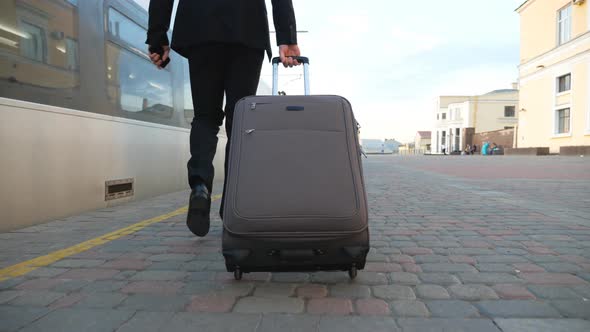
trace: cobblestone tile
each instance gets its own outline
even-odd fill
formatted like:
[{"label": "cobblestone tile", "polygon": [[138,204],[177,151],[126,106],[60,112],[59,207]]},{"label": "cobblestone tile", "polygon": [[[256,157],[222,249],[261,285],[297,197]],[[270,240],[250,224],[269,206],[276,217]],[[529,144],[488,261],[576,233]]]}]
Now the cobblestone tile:
[{"label": "cobblestone tile", "polygon": [[373,286],[372,288],[374,296],[381,299],[388,300],[415,300],[416,297],[411,287],[399,285],[383,285],[379,286]]},{"label": "cobblestone tile", "polygon": [[392,284],[397,284],[416,285],[420,283],[420,280],[419,280],[417,275],[412,273],[404,272],[393,272],[389,274],[389,278]]},{"label": "cobblestone tile", "polygon": [[514,275],[506,273],[499,273],[483,272],[478,273],[461,273],[458,275],[463,283],[474,283],[487,284],[510,283],[522,283],[523,280]]},{"label": "cobblestone tile", "polygon": [[514,269],[520,273],[535,272],[545,272],[545,269],[538,265],[529,263],[517,263],[512,265],[516,268]]},{"label": "cobblestone tile", "polygon": [[340,298],[320,298],[318,299],[312,299],[308,301],[307,308],[307,312],[310,314],[319,314],[342,315],[347,315],[353,312],[352,302],[350,299]]},{"label": "cobblestone tile", "polygon": [[59,268],[45,267],[41,267],[27,274],[28,277],[43,278],[51,278],[64,273],[68,271],[68,268]]},{"label": "cobblestone tile", "polygon": [[273,298],[277,298],[288,297],[293,296],[295,289],[296,285],[292,284],[280,283],[267,283],[256,286],[254,292],[254,296],[259,297]]},{"label": "cobblestone tile", "polygon": [[273,273],[271,279],[273,282],[296,283],[302,283],[307,282],[309,281],[311,277],[309,273]]},{"label": "cobblestone tile", "polygon": [[26,325],[43,316],[49,312],[49,309],[37,307],[19,307],[0,305],[0,322],[2,322],[2,331],[16,331],[20,328]]},{"label": "cobblestone tile", "polygon": [[396,320],[402,328],[404,332],[442,331],[466,331],[489,332],[500,332],[491,319],[473,319],[443,318],[425,319],[427,318],[404,318]]},{"label": "cobblestone tile", "polygon": [[137,282],[132,282],[128,284],[121,289],[121,292],[126,293],[141,293],[164,294],[174,294],[178,292],[185,284],[181,282],[157,281],[139,281]]},{"label": "cobblestone tile", "polygon": [[317,331],[321,317],[312,315],[290,314],[264,314],[259,326],[256,331],[259,332],[290,331]]},{"label": "cobblestone tile", "polygon": [[215,312],[219,313],[228,312],[233,308],[236,298],[231,296],[226,296],[214,294],[210,294],[208,295],[199,295],[193,296],[190,303],[186,309],[186,311],[193,312]]},{"label": "cobblestone tile", "polygon": [[578,300],[556,300],[551,302],[551,305],[557,309],[564,316],[570,318],[575,318],[590,319],[590,301]]},{"label": "cobblestone tile", "polygon": [[261,315],[247,314],[239,314],[233,313],[229,314],[219,313],[188,313],[182,312],[176,314],[165,326],[166,331],[184,332],[201,331],[213,331],[210,329],[214,326],[217,331],[255,331],[260,323],[261,319]]},{"label": "cobblestone tile", "polygon": [[356,308],[356,312],[361,315],[389,315],[390,313],[389,305],[385,301],[377,299],[360,299],[355,302]]},{"label": "cobblestone tile", "polygon": [[367,272],[361,271],[354,280],[353,282],[357,284],[372,285],[381,285],[388,284],[388,280],[387,275],[383,273],[373,272]]},{"label": "cobblestone tile", "polygon": [[430,284],[449,285],[461,283],[459,279],[454,275],[447,273],[419,273],[418,275],[422,282],[425,283]]},{"label": "cobblestone tile", "polygon": [[510,318],[556,318],[560,317],[559,312],[553,308],[547,303],[538,301],[524,300],[500,300],[496,301],[484,301],[476,302],[475,304],[483,314],[489,317]]},{"label": "cobblestone tile", "polygon": [[582,295],[575,291],[571,288],[567,286],[562,286],[540,285],[529,285],[528,288],[533,294],[542,299],[549,299],[553,300],[562,299],[582,299]]},{"label": "cobblestone tile", "polygon": [[88,284],[92,282],[88,280],[80,280],[75,279],[71,280],[62,280],[62,282],[58,284],[51,289],[53,291],[67,293],[72,292],[76,292],[88,285]]},{"label": "cobblestone tile", "polygon": [[173,295],[147,294],[132,294],[123,301],[116,309],[119,310],[142,311],[162,311],[171,312],[180,311],[184,309],[190,300],[187,296]]},{"label": "cobblestone tile", "polygon": [[363,271],[372,272],[397,272],[402,271],[402,266],[398,264],[390,263],[385,263],[367,262]]},{"label": "cobblestone tile", "polygon": [[457,300],[433,300],[426,303],[433,317],[441,317],[462,318],[479,317],[478,309],[469,303],[469,302]]},{"label": "cobblestone tile", "polygon": [[63,259],[51,265],[51,267],[58,268],[87,268],[96,267],[105,263],[105,260],[91,259]]},{"label": "cobblestone tile", "polygon": [[416,247],[403,247],[405,248],[401,248],[402,253],[407,254],[405,255],[415,256],[420,255],[433,254],[433,253],[432,249],[428,248]]},{"label": "cobblestone tile", "polygon": [[529,283],[534,284],[541,284],[564,285],[572,285],[587,284],[587,282],[571,274],[565,273],[523,273],[518,275]]},{"label": "cobblestone tile", "polygon": [[110,261],[109,261],[102,265],[101,268],[113,269],[120,270],[143,270],[151,264],[145,260],[137,259],[119,259]]},{"label": "cobblestone tile", "polygon": [[81,300],[84,299],[85,295],[81,293],[73,293],[62,297],[55,301],[50,304],[49,308],[54,309],[63,308],[67,308],[72,306],[77,303]]},{"label": "cobblestone tile", "polygon": [[19,284],[13,289],[22,290],[45,290],[53,288],[57,285],[65,281],[58,279],[45,279],[39,278],[41,279],[35,279],[29,280]]},{"label": "cobblestone tile", "polygon": [[119,290],[129,282],[124,281],[104,280],[100,280],[98,281],[90,282],[79,291],[86,293],[103,292],[114,292]]},{"label": "cobblestone tile", "polygon": [[286,297],[280,298],[269,298],[255,297],[249,296],[251,297],[245,297],[238,300],[234,308],[234,312],[241,313],[302,313],[304,310],[304,300],[297,298],[290,298]]},{"label": "cobblestone tile", "polygon": [[307,284],[297,288],[297,295],[298,297],[307,298],[319,298],[326,297],[328,293],[328,289],[325,285],[315,284]]},{"label": "cobblestone tile", "polygon": [[162,330],[174,316],[174,312],[137,312],[134,316],[119,328],[115,332],[134,332],[138,331],[145,332],[157,332]]},{"label": "cobblestone tile", "polygon": [[370,297],[371,293],[370,287],[366,285],[350,284],[337,284],[330,287],[329,292],[331,297],[357,298],[366,298]]},{"label": "cobblestone tile", "polygon": [[319,327],[317,331],[323,332],[334,331],[360,331],[383,332],[401,332],[393,318],[387,317],[377,317],[373,316],[369,317],[359,316],[322,316],[320,322]]},{"label": "cobblestone tile", "polygon": [[124,301],[127,297],[127,295],[119,293],[88,293],[82,296],[84,297],[75,303],[75,307],[86,308],[103,308],[107,309],[116,307]]},{"label": "cobblestone tile", "polygon": [[588,321],[577,319],[517,319],[514,318],[510,319],[494,319],[495,324],[505,332],[535,332],[540,331],[563,332],[585,332],[590,330],[590,322]]},{"label": "cobblestone tile", "polygon": [[493,288],[501,299],[521,299],[525,300],[527,299],[534,300],[535,296],[527,290],[524,286],[520,285],[508,284],[500,284],[493,286]]},{"label": "cobblestone tile", "polygon": [[468,264],[461,264],[439,263],[425,263],[420,265],[423,271],[428,272],[472,272],[474,273],[478,271],[472,266]]},{"label": "cobblestone tile", "polygon": [[9,290],[5,291],[0,291],[0,304],[3,304],[10,301],[15,298],[23,294],[24,292],[25,291],[13,290]]},{"label": "cobblestone tile", "polygon": [[444,287],[437,285],[424,284],[422,285],[416,285],[416,294],[419,298],[424,299],[440,300],[445,299],[449,299],[450,295]]},{"label": "cobblestone tile", "polygon": [[9,302],[8,304],[16,306],[37,306],[42,307],[47,306],[58,299],[63,297],[67,294],[62,293],[47,291],[40,290],[38,291],[24,291],[21,295],[14,299]]},{"label": "cobblestone tile", "polygon": [[131,280],[138,281],[175,281],[184,279],[187,275],[187,273],[182,271],[140,271],[131,278]]},{"label": "cobblestone tile", "polygon": [[[415,261],[413,257],[408,255],[391,255],[390,257],[390,261],[396,263],[414,263]],[[396,272],[394,271],[382,271],[385,272]]]},{"label": "cobblestone tile", "polygon": [[29,325],[21,331],[31,332],[34,331],[55,332],[76,331],[112,331],[116,329],[133,316],[134,312],[125,310],[89,309],[73,308],[57,309],[40,319]]},{"label": "cobblestone tile", "polygon": [[582,271],[581,267],[575,264],[567,262],[559,262],[557,263],[539,263],[539,265],[549,272],[569,273],[573,273],[577,272]]},{"label": "cobblestone tile", "polygon": [[394,317],[429,317],[429,312],[424,303],[419,301],[409,300],[399,300],[390,302],[391,307]]},{"label": "cobblestone tile", "polygon": [[499,298],[498,296],[492,288],[482,285],[453,285],[449,287],[449,291],[452,297],[457,299],[473,301],[482,300],[494,300]]},{"label": "cobblestone tile", "polygon": [[508,273],[515,272],[515,267],[511,265],[507,264],[495,263],[482,263],[480,264],[476,264],[475,267],[481,272],[504,272]]},{"label": "cobblestone tile", "polygon": [[63,274],[59,275],[59,278],[64,279],[73,279],[94,280],[99,280],[111,278],[120,272],[118,270],[108,269],[72,269],[67,272]]}]

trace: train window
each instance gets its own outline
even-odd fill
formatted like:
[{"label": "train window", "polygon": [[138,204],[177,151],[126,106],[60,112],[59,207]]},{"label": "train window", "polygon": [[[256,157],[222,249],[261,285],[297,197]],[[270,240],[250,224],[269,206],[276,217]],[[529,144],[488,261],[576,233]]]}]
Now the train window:
[{"label": "train window", "polygon": [[0,23],[0,96],[54,105],[72,107],[72,89],[79,85],[78,64],[78,46],[75,42],[78,38],[78,29],[77,25],[78,17],[77,9],[72,6],[64,6],[63,1],[3,1],[1,6]]},{"label": "train window", "polygon": [[111,36],[116,40],[122,41],[135,51],[142,53],[146,53],[147,49],[147,46],[144,42],[146,38],[146,29],[145,29],[113,8],[109,8],[108,21],[108,30]]},{"label": "train window", "polygon": [[136,119],[156,122],[160,119],[168,119],[173,117],[172,85],[170,72],[166,70],[159,70],[145,58],[124,49],[113,43],[109,42],[106,49],[108,95],[111,102],[116,104],[131,117]]},{"label": "train window", "polygon": [[46,45],[45,34],[45,30],[42,28],[26,22],[22,20],[21,25],[22,32],[26,35],[20,39],[20,50],[22,56],[33,60],[41,62],[45,62],[47,49]]}]

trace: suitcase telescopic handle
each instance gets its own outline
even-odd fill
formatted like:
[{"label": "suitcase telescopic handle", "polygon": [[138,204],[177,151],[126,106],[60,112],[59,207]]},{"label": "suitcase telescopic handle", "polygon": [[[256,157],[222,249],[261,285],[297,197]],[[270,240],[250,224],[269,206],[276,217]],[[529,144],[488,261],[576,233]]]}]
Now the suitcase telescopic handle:
[{"label": "suitcase telescopic handle", "polygon": [[[309,72],[309,60],[307,57],[295,56],[290,57],[302,63],[303,63],[304,71],[304,87],[305,95],[310,95]],[[279,63],[281,62],[279,56],[272,59],[273,70],[272,95],[278,95],[278,71]]]}]

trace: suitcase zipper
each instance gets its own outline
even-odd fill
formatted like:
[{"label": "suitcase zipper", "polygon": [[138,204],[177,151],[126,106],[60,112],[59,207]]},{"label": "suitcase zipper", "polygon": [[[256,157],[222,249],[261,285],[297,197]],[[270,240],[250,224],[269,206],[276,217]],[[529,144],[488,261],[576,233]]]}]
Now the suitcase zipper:
[{"label": "suitcase zipper", "polygon": [[249,129],[245,130],[246,135],[247,134],[250,134],[254,132],[256,130],[254,129]]}]

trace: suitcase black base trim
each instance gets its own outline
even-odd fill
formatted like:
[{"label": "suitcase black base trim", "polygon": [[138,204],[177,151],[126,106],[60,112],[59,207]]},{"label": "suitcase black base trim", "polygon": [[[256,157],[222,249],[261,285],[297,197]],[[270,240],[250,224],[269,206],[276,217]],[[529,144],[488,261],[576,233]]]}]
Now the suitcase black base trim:
[{"label": "suitcase black base trim", "polygon": [[368,245],[368,231],[346,238],[314,239],[282,239],[242,237],[235,236],[224,230],[222,242],[222,250],[228,272],[235,272],[238,268],[240,273],[257,272],[304,272],[327,271],[347,271],[364,269],[367,255],[370,249]]}]

